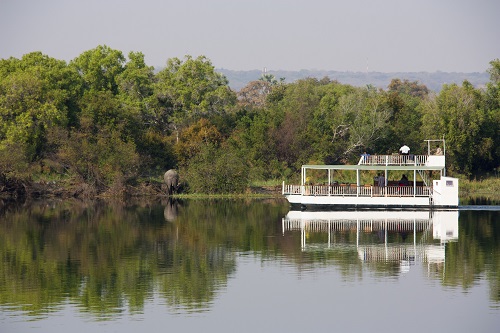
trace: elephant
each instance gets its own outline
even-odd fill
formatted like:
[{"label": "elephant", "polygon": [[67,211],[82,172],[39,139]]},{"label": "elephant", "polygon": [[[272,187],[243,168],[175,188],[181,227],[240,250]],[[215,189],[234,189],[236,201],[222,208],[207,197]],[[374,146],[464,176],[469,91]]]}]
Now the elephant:
[{"label": "elephant", "polygon": [[167,188],[168,195],[171,195],[178,190],[180,184],[179,183],[179,176],[176,170],[172,169],[169,169],[164,175],[164,181]]}]

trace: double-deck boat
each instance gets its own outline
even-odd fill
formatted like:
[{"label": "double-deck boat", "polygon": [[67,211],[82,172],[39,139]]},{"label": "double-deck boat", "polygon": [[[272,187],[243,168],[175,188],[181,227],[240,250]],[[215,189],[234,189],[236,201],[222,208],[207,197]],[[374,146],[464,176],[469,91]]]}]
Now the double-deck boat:
[{"label": "double-deck boat", "polygon": [[[458,178],[446,177],[446,148],[444,139],[437,140],[427,140],[427,155],[401,155],[397,154],[389,155],[362,155],[357,165],[303,165],[301,169],[301,185],[288,185],[283,182],[282,193],[293,207],[299,207],[303,209],[310,207],[331,208],[425,208],[457,208],[459,203],[458,194]],[[436,154],[431,147],[441,142],[443,150],[439,149]],[[401,175],[405,175],[408,180],[402,181],[394,178]],[[379,185],[378,177],[383,176],[383,182]],[[351,179],[356,181],[345,182],[340,179]],[[438,179],[433,179],[433,174],[438,175]],[[370,179],[368,184],[365,179]]]}]

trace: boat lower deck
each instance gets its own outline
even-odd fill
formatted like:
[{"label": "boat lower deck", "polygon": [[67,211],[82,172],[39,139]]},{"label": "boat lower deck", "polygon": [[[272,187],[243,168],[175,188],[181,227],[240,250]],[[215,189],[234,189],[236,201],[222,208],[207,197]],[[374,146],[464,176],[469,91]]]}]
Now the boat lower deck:
[{"label": "boat lower deck", "polygon": [[432,202],[431,198],[432,188],[425,186],[389,186],[385,187],[367,186],[338,186],[316,185],[306,185],[302,186],[294,185],[286,185],[282,191],[285,196],[292,205],[297,207],[308,206],[337,207],[371,208],[376,207],[389,209],[393,208],[432,207]]},{"label": "boat lower deck", "polygon": [[284,195],[318,196],[363,197],[430,197],[432,191],[432,187],[426,186],[387,186],[383,187],[373,186],[357,186],[354,184],[340,184],[338,185],[284,185],[283,192]]}]

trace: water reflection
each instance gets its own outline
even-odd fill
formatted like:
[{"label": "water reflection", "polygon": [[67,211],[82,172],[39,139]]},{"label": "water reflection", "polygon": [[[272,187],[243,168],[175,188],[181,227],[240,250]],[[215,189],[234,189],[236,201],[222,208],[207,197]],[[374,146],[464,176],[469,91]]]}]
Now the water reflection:
[{"label": "water reflection", "polygon": [[146,303],[153,295],[160,295],[172,311],[206,311],[220,290],[224,288],[236,269],[235,253],[233,246],[248,250],[262,248],[265,234],[270,226],[284,214],[286,206],[272,202],[193,201],[189,202],[167,200],[162,202],[141,202],[125,205],[119,202],[106,202],[56,201],[35,203],[27,209],[23,206],[6,208],[0,221],[0,304],[6,309],[18,309],[35,318],[46,315],[65,302],[75,304],[80,311],[90,313],[103,320],[118,316],[126,309],[132,313],[143,311]]},{"label": "water reflection", "polygon": [[[350,281],[371,280],[366,271],[382,277],[391,277],[414,271],[415,266],[422,265],[426,269],[425,279],[433,279],[444,286],[453,286],[465,291],[470,290],[479,280],[487,282],[491,302],[500,305],[500,211],[491,211],[333,212],[306,212],[288,211],[288,204],[281,200],[167,200],[154,202],[97,202],[63,201],[39,202],[28,205],[4,208],[0,214],[0,313],[37,320],[50,317],[52,313],[68,306],[96,320],[110,321],[125,315],[145,312],[148,304],[159,299],[163,313],[178,314],[211,312],[222,295],[228,291],[228,283],[246,279],[240,271],[245,258],[254,258],[278,270],[288,270],[286,275],[279,278],[293,286],[301,278],[326,267]],[[244,285],[229,292],[246,293]],[[287,268],[300,273],[293,276]],[[272,295],[272,289],[265,292]]]},{"label": "water reflection", "polygon": [[460,200],[460,205],[463,206],[497,206],[497,208],[500,204],[500,199],[496,193],[494,196],[490,196],[486,197],[482,196],[466,197],[461,197]]},{"label": "water reflection", "polygon": [[447,242],[456,242],[458,238],[458,210],[442,211],[427,211],[290,211],[282,221],[283,236],[288,232],[300,230],[301,236],[301,249],[305,252],[314,252],[321,251],[356,252],[361,262],[396,262],[399,266],[400,272],[406,273],[416,260],[430,264],[428,268],[442,266],[445,260],[445,247]]}]

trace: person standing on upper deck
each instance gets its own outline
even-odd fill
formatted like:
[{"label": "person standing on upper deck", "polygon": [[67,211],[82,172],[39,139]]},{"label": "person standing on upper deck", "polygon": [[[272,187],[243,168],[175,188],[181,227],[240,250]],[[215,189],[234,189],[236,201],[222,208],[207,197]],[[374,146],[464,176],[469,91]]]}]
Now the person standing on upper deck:
[{"label": "person standing on upper deck", "polygon": [[371,154],[368,154],[365,150],[363,154],[360,155],[363,157],[363,161],[364,163],[368,163],[368,162],[370,155]]},{"label": "person standing on upper deck", "polygon": [[410,151],[410,148],[405,144],[399,149],[399,153],[403,155],[408,155]]}]

